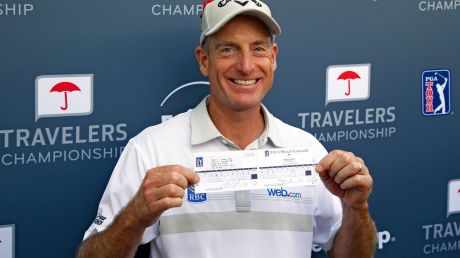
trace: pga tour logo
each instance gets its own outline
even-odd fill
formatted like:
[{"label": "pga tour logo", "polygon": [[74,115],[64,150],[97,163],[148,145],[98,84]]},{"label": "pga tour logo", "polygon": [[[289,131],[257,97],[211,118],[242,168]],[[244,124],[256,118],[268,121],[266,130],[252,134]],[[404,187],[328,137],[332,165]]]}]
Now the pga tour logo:
[{"label": "pga tour logo", "polygon": [[444,115],[449,114],[451,109],[450,92],[450,71],[446,69],[441,69],[439,70],[427,70],[422,73],[422,111],[424,116]]},{"label": "pga tour logo", "polygon": [[44,117],[71,116],[87,115],[91,114],[93,109],[93,74],[82,74],[80,75],[44,75],[36,77],[35,86],[36,103],[35,106],[35,121]]},{"label": "pga tour logo", "polygon": [[370,94],[370,80],[371,64],[354,64],[350,65],[332,65],[327,68],[326,77],[326,105],[331,102],[350,101],[365,100],[369,98]]},{"label": "pga tour logo", "polygon": [[203,167],[203,157],[196,157],[196,167]]},{"label": "pga tour logo", "polygon": [[460,179],[454,179],[456,180],[451,180],[448,185],[448,203],[447,218],[451,215],[456,213],[460,213]]}]

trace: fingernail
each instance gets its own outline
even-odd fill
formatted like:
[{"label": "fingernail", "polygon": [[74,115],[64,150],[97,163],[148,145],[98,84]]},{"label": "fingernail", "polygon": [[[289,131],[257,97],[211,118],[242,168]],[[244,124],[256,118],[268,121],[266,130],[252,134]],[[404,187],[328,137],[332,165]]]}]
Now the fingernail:
[{"label": "fingernail", "polygon": [[317,164],[315,169],[317,169],[315,170],[319,173],[323,172],[324,168],[319,164]]}]

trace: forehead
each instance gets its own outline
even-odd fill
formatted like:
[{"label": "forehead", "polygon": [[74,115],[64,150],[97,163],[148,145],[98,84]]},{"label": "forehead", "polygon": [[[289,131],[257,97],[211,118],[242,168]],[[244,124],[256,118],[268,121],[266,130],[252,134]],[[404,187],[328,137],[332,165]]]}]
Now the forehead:
[{"label": "forehead", "polygon": [[269,31],[266,25],[260,20],[254,17],[246,15],[239,15],[232,19],[224,26],[217,32],[210,36],[213,40],[222,41],[236,42],[243,41],[252,41],[269,40],[271,36]]}]

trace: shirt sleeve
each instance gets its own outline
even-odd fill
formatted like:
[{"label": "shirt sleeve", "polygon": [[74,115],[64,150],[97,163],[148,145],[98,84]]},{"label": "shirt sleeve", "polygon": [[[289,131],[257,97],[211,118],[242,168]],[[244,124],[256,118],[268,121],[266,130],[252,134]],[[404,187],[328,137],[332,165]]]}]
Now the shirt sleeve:
[{"label": "shirt sleeve", "polygon": [[[112,173],[111,177],[100,201],[96,218],[94,221],[85,233],[83,240],[98,232],[105,230],[113,221],[116,216],[127,204],[134,196],[137,192],[143,180],[147,170],[148,169],[145,163],[141,153],[132,140],[130,140],[121,155]],[[141,243],[144,244],[150,242],[158,233],[158,228],[156,223],[145,230]]]}]

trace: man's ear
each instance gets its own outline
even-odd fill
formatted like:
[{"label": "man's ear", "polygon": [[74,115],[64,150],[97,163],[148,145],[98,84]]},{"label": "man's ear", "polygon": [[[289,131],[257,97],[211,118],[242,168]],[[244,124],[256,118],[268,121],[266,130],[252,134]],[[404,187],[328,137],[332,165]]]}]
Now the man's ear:
[{"label": "man's ear", "polygon": [[208,60],[209,60],[207,52],[203,48],[202,46],[198,46],[195,50],[195,55],[201,72],[204,76],[208,76]]},{"label": "man's ear", "polygon": [[277,59],[276,61],[277,54],[279,49],[277,44],[275,43],[273,43],[272,50],[272,54],[271,52],[273,63],[273,71],[275,71],[277,67]]}]

